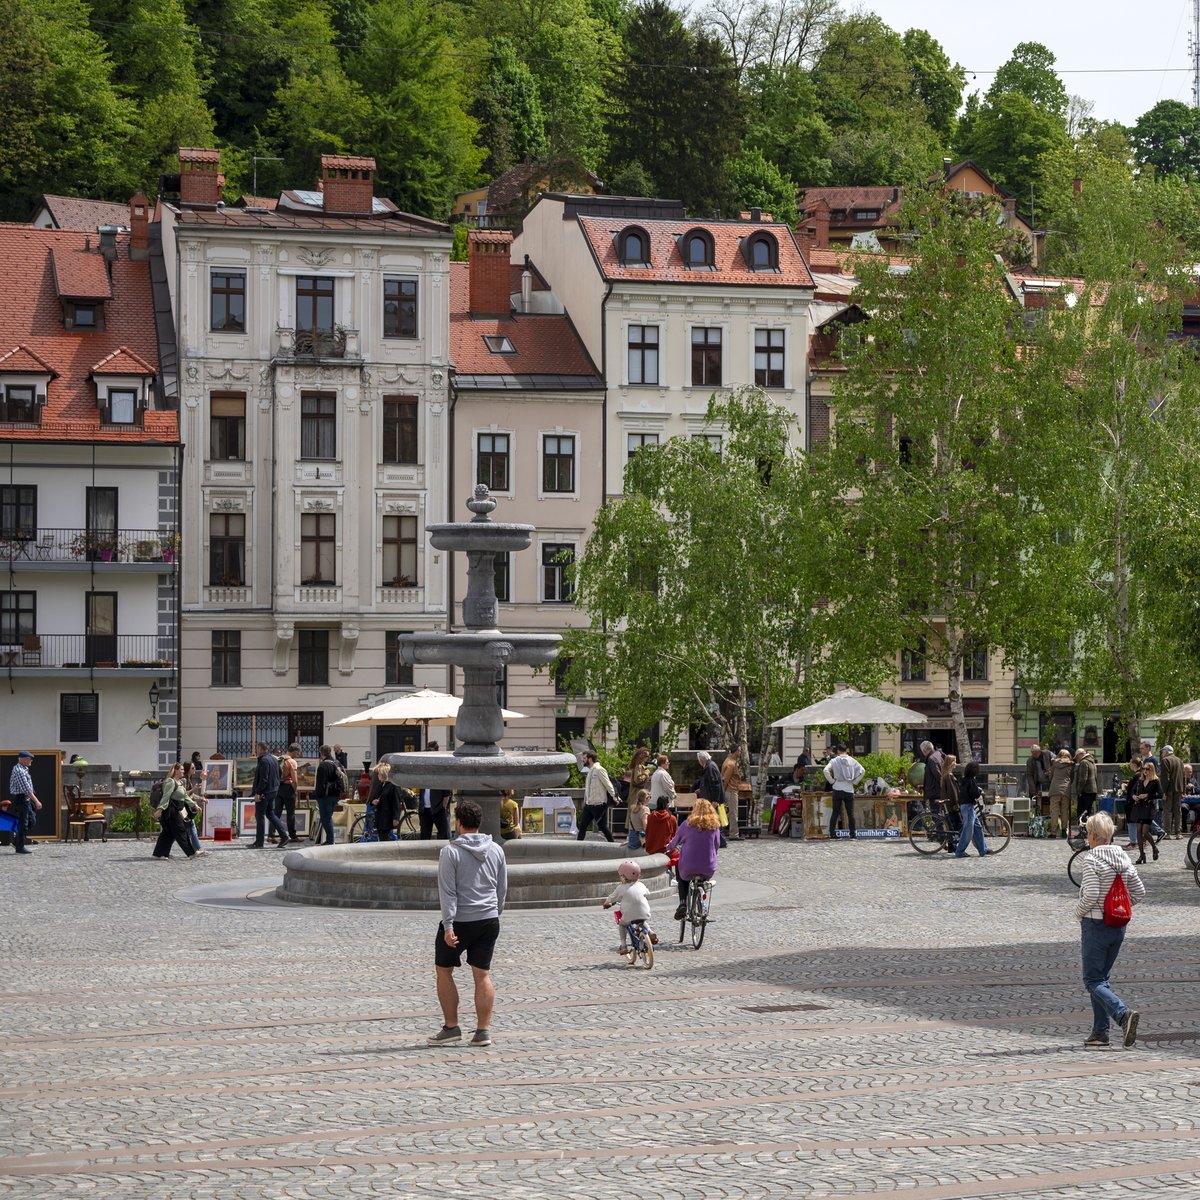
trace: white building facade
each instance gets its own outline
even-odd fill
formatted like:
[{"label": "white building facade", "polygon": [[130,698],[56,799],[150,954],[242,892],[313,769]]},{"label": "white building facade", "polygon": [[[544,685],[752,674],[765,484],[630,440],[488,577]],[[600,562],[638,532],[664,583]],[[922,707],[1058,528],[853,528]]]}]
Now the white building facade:
[{"label": "white building facade", "polygon": [[185,443],[182,516],[186,556],[182,579],[184,748],[233,755],[249,753],[255,740],[278,746],[297,740],[308,758],[323,741],[341,741],[354,762],[403,745],[403,731],[333,731],[333,721],[415,686],[445,686],[445,669],[401,666],[395,640],[403,632],[444,628],[447,614],[447,563],[426,541],[426,524],[447,519],[449,228],[402,212],[373,194],[373,159],[324,157],[320,191],[284,193],[274,210],[217,208],[215,151],[181,151],[180,203],[162,206],[164,256],[174,267],[173,287],[179,335],[182,438]]}]

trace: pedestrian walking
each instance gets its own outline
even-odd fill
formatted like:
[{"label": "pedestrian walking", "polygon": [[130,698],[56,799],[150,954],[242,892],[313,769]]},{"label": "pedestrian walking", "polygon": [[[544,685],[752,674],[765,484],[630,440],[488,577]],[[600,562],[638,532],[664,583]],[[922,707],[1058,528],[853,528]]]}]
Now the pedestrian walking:
[{"label": "pedestrian walking", "polygon": [[184,781],[184,765],[177,762],[172,766],[163,782],[161,798],[154,814],[160,821],[161,827],[153,852],[153,858],[161,860],[169,858],[172,842],[176,843],[189,859],[198,852],[194,849],[188,825],[195,829],[190,817],[190,801]]},{"label": "pedestrian walking", "polygon": [[297,796],[298,768],[296,757],[300,751],[299,744],[291,744],[286,750],[279,762],[280,772],[280,780],[275,807],[275,815],[282,822],[286,813],[287,842],[297,843],[295,816]]},{"label": "pedestrian walking", "polygon": [[718,805],[718,814],[721,819],[723,831],[727,828],[732,836],[738,837],[739,815],[739,790],[744,780],[741,769],[742,745],[734,745],[727,754],[721,768],[724,810]]},{"label": "pedestrian walking", "polygon": [[1098,782],[1095,755],[1090,749],[1080,748],[1075,753],[1072,785],[1077,804],[1075,819],[1076,824],[1082,823],[1086,816],[1090,814],[1095,806],[1098,793]]},{"label": "pedestrian walking", "polygon": [[1132,818],[1137,826],[1137,845],[1139,852],[1138,865],[1146,863],[1145,848],[1148,843],[1153,853],[1153,860],[1157,861],[1159,854],[1157,843],[1151,833],[1151,829],[1155,811],[1162,798],[1162,787],[1153,762],[1146,760],[1142,765],[1140,782],[1134,785]]},{"label": "pedestrian walking", "polygon": [[1118,875],[1122,880],[1132,906],[1145,897],[1145,886],[1125,851],[1111,844],[1114,826],[1108,813],[1098,812],[1088,818],[1086,828],[1090,852],[1084,856],[1080,892],[1075,914],[1081,925],[1081,950],[1083,983],[1091,999],[1093,1014],[1092,1029],[1084,1044],[1088,1048],[1108,1047],[1110,1022],[1115,1021],[1122,1030],[1124,1047],[1131,1047],[1136,1039],[1139,1017],[1112,989],[1110,977],[1125,937],[1126,924],[1111,924],[1115,914],[1106,914],[1106,901]]},{"label": "pedestrian walking", "polygon": [[17,824],[12,836],[16,854],[26,854],[30,852],[26,844],[27,828],[33,816],[42,806],[35,792],[30,771],[34,756],[29,751],[20,751],[10,774],[9,785],[10,801],[9,812]]},{"label": "pedestrian walking", "polygon": [[854,801],[855,788],[865,775],[865,768],[854,758],[848,754],[845,745],[838,744],[834,747],[835,755],[823,769],[824,776],[831,785],[832,793],[832,807],[828,830],[830,839],[835,839],[837,823],[843,809],[849,838],[856,839],[856,825]]},{"label": "pedestrian walking", "polygon": [[493,1044],[490,1031],[495,995],[490,970],[506,896],[507,878],[505,853],[490,836],[480,832],[483,811],[475,801],[461,800],[456,809],[457,838],[441,849],[439,856],[438,885],[441,915],[435,942],[435,966],[438,1001],[444,1021],[440,1031],[426,1040],[436,1046],[462,1042],[462,1032],[459,1023],[459,993],[452,974],[465,954],[473,976],[476,1027],[468,1045],[482,1048]]},{"label": "pedestrian walking", "polygon": [[276,813],[276,804],[281,782],[279,762],[268,751],[266,744],[261,742],[256,744],[257,763],[251,789],[255,805],[255,840],[249,848],[262,849],[265,844],[265,828],[268,824],[278,837],[280,848],[286,847],[289,838],[288,831]]},{"label": "pedestrian walking", "polygon": [[318,808],[318,827],[325,844],[334,845],[333,815],[341,796],[341,782],[337,763],[333,756],[332,748],[328,745],[322,745],[319,750],[320,759],[314,779],[313,796]]},{"label": "pedestrian walking", "polygon": [[609,843],[614,841],[609,822],[609,806],[616,800],[616,792],[606,769],[600,764],[594,751],[584,751],[584,764],[587,770],[584,801],[576,840],[583,841],[593,822]]},{"label": "pedestrian walking", "polygon": [[1050,766],[1049,795],[1049,816],[1048,825],[1050,837],[1066,837],[1070,819],[1070,794],[1074,768],[1071,752],[1065,748],[1060,750]]},{"label": "pedestrian walking", "polygon": [[967,848],[973,842],[980,857],[986,856],[988,852],[982,818],[983,793],[978,781],[979,764],[973,760],[965,765],[963,781],[959,793],[959,808],[962,826],[955,853],[958,858],[966,857]]},{"label": "pedestrian walking", "polygon": [[1163,747],[1161,763],[1161,780],[1164,799],[1164,815],[1163,824],[1166,837],[1176,839],[1181,836],[1181,810],[1182,798],[1186,790],[1186,781],[1183,762],[1175,753],[1173,746],[1168,744]]}]

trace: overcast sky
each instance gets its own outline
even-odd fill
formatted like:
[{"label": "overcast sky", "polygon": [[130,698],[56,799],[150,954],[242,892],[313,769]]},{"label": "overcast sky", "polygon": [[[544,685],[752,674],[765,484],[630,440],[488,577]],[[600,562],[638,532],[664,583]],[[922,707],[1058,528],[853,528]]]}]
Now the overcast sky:
[{"label": "overcast sky", "polygon": [[[969,73],[966,95],[974,88],[984,92],[993,79],[990,73],[1002,64],[1020,41],[1044,43],[1056,56],[1058,68],[1068,92],[1095,101],[1094,116],[1129,124],[1163,98],[1192,102],[1188,35],[1192,20],[1191,0],[1142,0],[1132,5],[1111,0],[1012,0],[986,7],[977,0],[865,0],[860,5],[848,0],[846,9],[862,8],[877,13],[889,26],[901,33],[912,27],[927,29],[942,45],[951,59],[978,76],[973,82]],[[1073,73],[1116,68],[1148,68],[1140,73]],[[1182,68],[1164,73],[1165,67]]]}]

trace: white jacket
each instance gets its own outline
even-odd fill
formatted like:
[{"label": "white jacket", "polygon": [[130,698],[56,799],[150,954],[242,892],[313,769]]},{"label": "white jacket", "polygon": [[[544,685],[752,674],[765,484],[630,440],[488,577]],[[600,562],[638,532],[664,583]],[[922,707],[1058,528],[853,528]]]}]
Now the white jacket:
[{"label": "white jacket", "polygon": [[587,777],[585,789],[585,805],[597,807],[606,805],[610,799],[615,799],[615,790],[605,768],[598,761],[589,770]]},{"label": "white jacket", "polygon": [[1082,878],[1079,898],[1075,910],[1076,919],[1104,920],[1103,906],[1105,898],[1117,874],[1122,874],[1132,903],[1136,905],[1146,895],[1146,889],[1126,851],[1118,846],[1110,844],[1093,848],[1083,859]]},{"label": "white jacket", "polygon": [[621,913],[621,925],[627,925],[636,920],[649,920],[651,914],[648,889],[640,880],[620,883],[607,898],[607,902]]}]

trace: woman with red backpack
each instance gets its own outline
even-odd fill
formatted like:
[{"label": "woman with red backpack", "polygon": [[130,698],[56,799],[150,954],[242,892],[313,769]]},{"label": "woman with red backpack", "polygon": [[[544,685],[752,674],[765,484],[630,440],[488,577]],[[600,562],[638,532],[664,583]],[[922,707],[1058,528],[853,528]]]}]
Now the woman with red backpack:
[{"label": "woman with red backpack", "polygon": [[1115,1021],[1122,1030],[1124,1047],[1131,1047],[1136,1039],[1139,1013],[1127,1006],[1111,987],[1110,975],[1119,953],[1134,905],[1145,897],[1145,887],[1125,850],[1111,844],[1114,828],[1111,817],[1104,811],[1091,815],[1085,823],[1090,851],[1084,856],[1080,894],[1075,913],[1081,924],[1082,973],[1084,985],[1091,998],[1093,1013],[1093,1026],[1084,1046],[1088,1048],[1108,1047],[1110,1021]]}]

